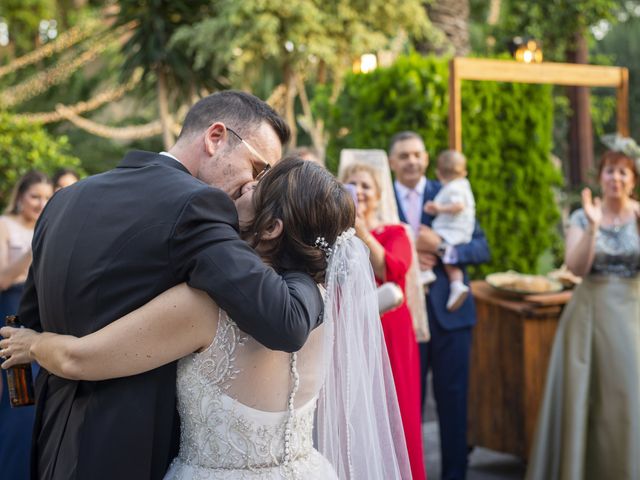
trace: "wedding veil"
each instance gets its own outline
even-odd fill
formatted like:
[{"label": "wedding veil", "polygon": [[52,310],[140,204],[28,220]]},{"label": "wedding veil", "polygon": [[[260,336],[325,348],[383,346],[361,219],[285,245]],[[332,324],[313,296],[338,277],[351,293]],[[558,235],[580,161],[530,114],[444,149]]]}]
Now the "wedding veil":
[{"label": "wedding veil", "polygon": [[[342,178],[344,170],[355,164],[364,164],[372,168],[376,172],[380,190],[380,197],[377,215],[378,220],[384,225],[401,224],[392,183],[390,170],[386,152],[379,149],[343,149],[341,152],[337,178]],[[402,224],[406,228],[408,237],[411,242],[413,257],[411,266],[406,276],[405,289],[406,302],[411,314],[417,342],[425,342],[429,340],[430,336],[428,324],[424,290],[419,278],[419,265],[414,240],[414,233],[408,225]]]},{"label": "wedding veil", "polygon": [[391,480],[412,478],[395,389],[377,307],[374,278],[367,247],[354,235],[354,229],[342,233],[331,249],[325,285],[326,291],[323,327],[324,331],[323,359],[324,383],[319,395],[317,425],[318,450],[331,462],[341,480]]}]

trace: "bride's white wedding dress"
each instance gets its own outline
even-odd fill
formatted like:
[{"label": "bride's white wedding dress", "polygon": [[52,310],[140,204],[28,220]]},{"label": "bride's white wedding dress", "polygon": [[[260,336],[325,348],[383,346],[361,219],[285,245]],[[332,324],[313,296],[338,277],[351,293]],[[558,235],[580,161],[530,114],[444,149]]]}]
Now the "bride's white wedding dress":
[{"label": "bride's white wedding dress", "polygon": [[301,351],[294,354],[271,351],[243,333],[221,309],[218,330],[212,343],[206,350],[187,356],[179,361],[177,375],[178,408],[181,421],[180,450],[164,479],[265,479],[330,479],[338,477],[331,465],[314,447],[312,434],[322,369],[315,366],[321,364],[321,326],[314,331]]},{"label": "bride's white wedding dress", "polygon": [[[164,478],[168,480],[213,479],[221,480],[256,479],[266,480],[289,479],[314,480],[410,480],[411,474],[396,394],[379,318],[373,273],[369,261],[369,250],[354,235],[354,229],[342,233],[328,252],[329,262],[327,270],[323,323],[312,331],[301,350],[292,354],[269,350],[239,330],[236,324],[221,310],[216,335],[210,346],[202,352],[190,355],[179,361],[177,375],[178,408],[181,420],[180,451]],[[319,451],[314,448],[315,437]]]}]

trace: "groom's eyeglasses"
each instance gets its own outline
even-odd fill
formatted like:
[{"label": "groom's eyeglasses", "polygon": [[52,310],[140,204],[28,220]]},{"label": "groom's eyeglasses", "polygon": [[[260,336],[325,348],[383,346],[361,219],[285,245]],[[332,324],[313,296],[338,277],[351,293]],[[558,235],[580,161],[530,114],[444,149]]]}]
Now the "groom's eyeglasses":
[{"label": "groom's eyeglasses", "polygon": [[[271,169],[271,165],[260,155],[256,149],[252,146],[237,133],[229,127],[226,127],[227,131],[228,131],[238,138],[240,141],[247,149],[252,155],[252,159],[251,159],[254,172],[253,177],[256,182],[259,182],[270,169]],[[256,159],[260,162],[256,167]]]}]

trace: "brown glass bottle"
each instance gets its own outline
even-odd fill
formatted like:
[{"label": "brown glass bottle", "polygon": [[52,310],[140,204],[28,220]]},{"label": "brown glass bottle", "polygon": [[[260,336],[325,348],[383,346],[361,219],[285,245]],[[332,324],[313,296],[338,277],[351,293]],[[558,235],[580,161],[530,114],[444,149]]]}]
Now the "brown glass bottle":
[{"label": "brown glass bottle", "polygon": [[[32,405],[35,403],[35,397],[33,383],[32,373],[30,364],[17,365],[10,368],[6,371],[10,403],[12,407],[18,407]],[[5,318],[6,326],[18,328],[19,326],[18,317],[12,315]]]}]

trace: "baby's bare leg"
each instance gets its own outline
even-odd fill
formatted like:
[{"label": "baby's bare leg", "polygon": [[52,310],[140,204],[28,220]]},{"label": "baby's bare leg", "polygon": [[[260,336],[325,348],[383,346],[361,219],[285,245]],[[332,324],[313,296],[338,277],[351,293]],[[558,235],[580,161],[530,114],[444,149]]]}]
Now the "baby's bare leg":
[{"label": "baby's bare leg", "polygon": [[457,281],[463,281],[463,274],[462,270],[458,267],[454,265],[451,265],[445,264],[444,267],[450,282]]}]

